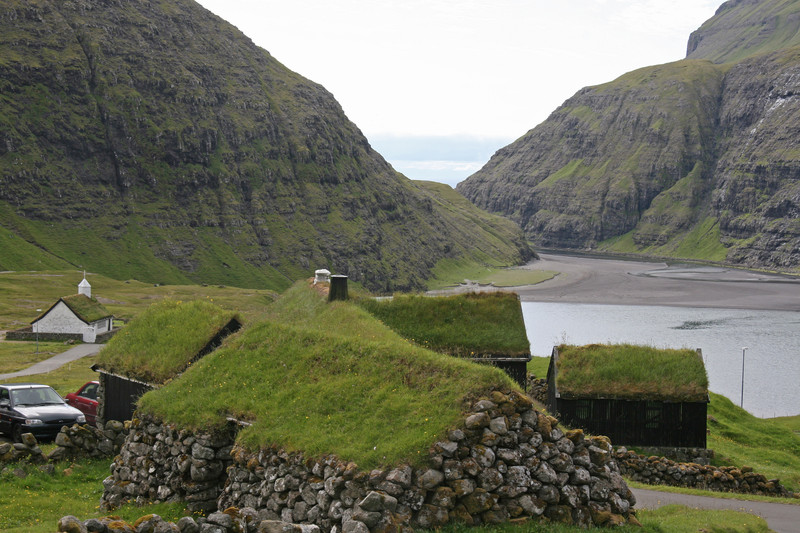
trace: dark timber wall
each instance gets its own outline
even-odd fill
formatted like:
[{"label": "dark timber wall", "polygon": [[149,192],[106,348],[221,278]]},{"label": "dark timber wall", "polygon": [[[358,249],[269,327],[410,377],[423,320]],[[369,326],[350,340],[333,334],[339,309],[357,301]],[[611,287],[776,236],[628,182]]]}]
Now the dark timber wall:
[{"label": "dark timber wall", "polygon": [[591,434],[608,436],[615,445],[706,448],[707,402],[674,402],[647,400],[627,400],[611,398],[561,398],[556,383],[557,370],[554,363],[557,359],[557,351],[554,347],[547,376],[548,388],[548,398],[547,407],[551,414],[569,426],[583,429]]},{"label": "dark timber wall", "polygon": [[102,416],[97,416],[104,422],[111,420],[123,421],[131,420],[138,398],[153,388],[144,383],[100,371],[100,381],[102,393],[99,397],[102,408]]}]

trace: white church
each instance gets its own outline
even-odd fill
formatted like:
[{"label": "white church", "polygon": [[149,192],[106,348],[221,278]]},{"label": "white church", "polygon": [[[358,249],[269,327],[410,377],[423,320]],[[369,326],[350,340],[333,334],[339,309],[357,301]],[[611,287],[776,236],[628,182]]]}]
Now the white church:
[{"label": "white church", "polygon": [[113,316],[95,299],[91,295],[91,286],[84,276],[78,287],[78,294],[61,298],[53,305],[31,323],[33,332],[44,334],[78,334],[83,336],[84,342],[94,342],[97,335],[111,330],[113,326]]}]

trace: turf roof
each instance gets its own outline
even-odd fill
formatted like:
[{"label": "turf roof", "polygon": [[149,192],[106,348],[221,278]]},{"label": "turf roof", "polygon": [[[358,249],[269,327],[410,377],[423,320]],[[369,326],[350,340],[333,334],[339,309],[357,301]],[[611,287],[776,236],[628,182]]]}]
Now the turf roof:
[{"label": "turf roof", "polygon": [[252,423],[238,434],[238,442],[253,450],[275,445],[313,455],[335,454],[364,468],[403,461],[418,462],[427,459],[428,447],[460,421],[466,400],[492,389],[519,390],[501,370],[430,351],[403,339],[353,302],[329,302],[301,281],[271,305],[265,320],[250,324],[220,348],[197,362],[172,382],[141,397],[138,406],[141,412],[152,414],[183,427],[210,429],[225,426],[227,416]]},{"label": "turf roof", "polygon": [[200,300],[185,302],[170,300],[163,300],[149,307],[111,339],[98,355],[97,366],[103,370],[123,375],[150,383],[161,384],[174,377],[185,369],[232,319],[242,322],[237,313],[223,309],[209,302]]},{"label": "turf roof", "polygon": [[527,357],[530,353],[530,344],[527,336],[520,301],[515,293],[501,292],[469,293],[450,296],[431,297],[420,295],[397,295],[390,299],[381,300],[367,299],[360,302],[362,306],[403,337],[432,350],[460,357],[479,357],[486,356]]},{"label": "turf roof", "polygon": [[694,349],[663,349],[625,344],[615,345],[592,344],[586,346],[558,345],[557,373],[556,384],[562,398],[598,398],[641,399],[671,401],[708,401],[708,380],[703,360]]},{"label": "turf roof", "polygon": [[[108,310],[94,298],[90,298],[83,294],[77,294],[69,296],[63,297],[58,301],[63,301],[80,319],[87,323],[91,323],[112,316]],[[58,302],[52,306],[33,321],[34,323],[46,315]]]}]

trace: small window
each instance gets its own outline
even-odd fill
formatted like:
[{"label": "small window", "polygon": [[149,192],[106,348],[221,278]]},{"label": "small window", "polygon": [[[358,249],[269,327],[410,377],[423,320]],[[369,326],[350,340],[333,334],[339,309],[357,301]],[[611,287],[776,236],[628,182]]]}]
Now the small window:
[{"label": "small window", "polygon": [[647,401],[645,408],[645,427],[648,429],[659,429],[662,424],[662,420],[663,404],[660,402]]},{"label": "small window", "polygon": [[83,390],[81,391],[80,396],[83,397],[94,400],[96,400],[97,396],[98,384],[92,383],[85,386]]}]

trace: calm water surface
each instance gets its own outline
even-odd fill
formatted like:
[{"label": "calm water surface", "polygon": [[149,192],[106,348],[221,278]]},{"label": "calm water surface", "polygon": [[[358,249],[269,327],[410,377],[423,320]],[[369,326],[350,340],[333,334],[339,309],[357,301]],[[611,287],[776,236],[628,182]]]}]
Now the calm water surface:
[{"label": "calm water surface", "polygon": [[521,302],[532,355],[549,356],[553,346],[563,342],[580,345],[592,343],[623,343],[646,344],[661,348],[702,348],[711,391],[724,395],[739,405],[742,386],[742,347],[747,347],[745,357],[744,408],[758,417],[800,415],[800,312],[646,306],[602,305],[567,303]]}]

